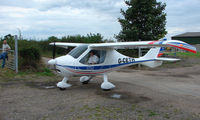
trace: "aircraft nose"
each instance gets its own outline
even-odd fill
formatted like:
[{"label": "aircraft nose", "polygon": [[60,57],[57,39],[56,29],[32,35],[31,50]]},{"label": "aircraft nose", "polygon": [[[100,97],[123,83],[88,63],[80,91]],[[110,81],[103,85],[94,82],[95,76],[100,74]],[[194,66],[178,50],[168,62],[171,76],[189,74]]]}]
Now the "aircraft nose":
[{"label": "aircraft nose", "polygon": [[53,65],[54,65],[58,62],[54,59],[52,59],[48,61],[48,64]]}]

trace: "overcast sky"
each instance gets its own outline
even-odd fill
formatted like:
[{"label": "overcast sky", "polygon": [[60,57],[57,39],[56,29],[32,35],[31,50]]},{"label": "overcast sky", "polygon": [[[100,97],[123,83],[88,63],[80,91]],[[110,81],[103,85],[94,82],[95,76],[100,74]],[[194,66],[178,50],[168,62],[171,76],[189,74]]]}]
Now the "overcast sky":
[{"label": "overcast sky", "polygon": [[[0,0],[0,38],[8,34],[18,34],[18,29],[20,29],[24,38],[39,39],[44,39],[50,36],[56,36],[58,37],[70,35],[78,35],[76,34],[85,35],[88,33],[98,33],[102,34],[105,38],[109,39],[113,39],[114,34],[118,34],[121,29],[121,27],[117,19],[119,17],[121,17],[120,8],[126,9],[127,7],[124,2],[124,0]],[[190,31],[192,32],[199,31],[200,33],[200,0],[158,0],[167,3],[166,11],[167,15],[167,25],[166,27],[168,32],[167,39],[171,36]]]}]

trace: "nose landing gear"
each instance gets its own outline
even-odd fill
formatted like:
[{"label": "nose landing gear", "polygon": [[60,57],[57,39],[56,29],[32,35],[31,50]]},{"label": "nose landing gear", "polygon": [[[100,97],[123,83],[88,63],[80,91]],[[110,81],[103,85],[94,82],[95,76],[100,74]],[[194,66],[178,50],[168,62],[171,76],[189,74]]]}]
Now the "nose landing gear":
[{"label": "nose landing gear", "polygon": [[67,77],[64,77],[62,81],[57,83],[57,87],[61,89],[59,90],[65,90],[67,88],[72,87],[70,86],[72,85],[67,83],[68,79]]}]

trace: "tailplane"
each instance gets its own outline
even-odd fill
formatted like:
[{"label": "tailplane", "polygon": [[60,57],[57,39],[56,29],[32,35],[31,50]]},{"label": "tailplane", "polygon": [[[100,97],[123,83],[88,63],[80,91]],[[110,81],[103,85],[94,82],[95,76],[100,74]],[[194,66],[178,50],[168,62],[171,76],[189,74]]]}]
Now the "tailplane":
[{"label": "tailplane", "polygon": [[147,62],[140,63],[143,65],[146,66],[153,68],[157,67],[162,65],[163,61],[168,61],[172,62],[181,60],[180,59],[170,58],[160,58],[159,55],[161,51],[161,47],[154,47],[156,48],[152,48],[142,57],[140,59],[149,61]]}]

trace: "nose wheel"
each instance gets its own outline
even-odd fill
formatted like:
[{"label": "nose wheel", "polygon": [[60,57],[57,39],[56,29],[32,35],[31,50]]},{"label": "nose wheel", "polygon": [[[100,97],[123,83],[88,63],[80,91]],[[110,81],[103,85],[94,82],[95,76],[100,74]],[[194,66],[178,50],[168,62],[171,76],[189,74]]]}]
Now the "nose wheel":
[{"label": "nose wheel", "polygon": [[61,90],[65,90],[67,88],[72,87],[70,86],[72,85],[67,83],[68,79],[67,77],[64,77],[62,81],[57,83],[57,87]]}]

